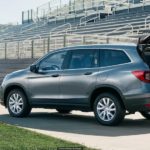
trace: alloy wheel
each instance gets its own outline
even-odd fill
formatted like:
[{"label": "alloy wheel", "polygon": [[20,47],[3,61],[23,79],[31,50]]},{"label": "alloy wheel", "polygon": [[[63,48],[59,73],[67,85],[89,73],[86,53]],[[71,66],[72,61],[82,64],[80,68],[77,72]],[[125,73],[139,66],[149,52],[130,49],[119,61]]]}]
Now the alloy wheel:
[{"label": "alloy wheel", "polygon": [[9,98],[9,107],[11,111],[15,114],[17,114],[21,113],[21,112],[23,109],[23,104],[24,106],[23,99],[20,94],[16,93],[13,93]]},{"label": "alloy wheel", "polygon": [[100,119],[104,121],[110,121],[115,117],[116,113],[116,106],[112,99],[107,97],[103,97],[105,98],[101,98],[97,104],[97,112]]}]

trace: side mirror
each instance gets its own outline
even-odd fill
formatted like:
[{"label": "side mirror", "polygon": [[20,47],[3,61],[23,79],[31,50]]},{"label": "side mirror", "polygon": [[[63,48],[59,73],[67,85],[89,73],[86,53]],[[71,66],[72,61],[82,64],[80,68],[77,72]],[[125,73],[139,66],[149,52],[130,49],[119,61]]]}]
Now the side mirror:
[{"label": "side mirror", "polygon": [[31,65],[30,67],[30,71],[34,73],[37,73],[38,71],[37,65]]}]

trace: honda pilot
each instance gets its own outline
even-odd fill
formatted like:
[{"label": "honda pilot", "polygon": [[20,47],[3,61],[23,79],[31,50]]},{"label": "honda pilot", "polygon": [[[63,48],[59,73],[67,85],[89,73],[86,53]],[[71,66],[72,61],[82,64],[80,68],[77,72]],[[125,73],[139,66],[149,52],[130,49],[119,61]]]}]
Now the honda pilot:
[{"label": "honda pilot", "polygon": [[103,125],[117,125],[124,119],[125,115],[140,112],[145,118],[150,119],[150,46],[147,44],[150,43],[150,39],[149,37],[142,40],[137,44],[108,44],[71,47],[65,48],[50,52],[45,56],[37,61],[29,67],[23,70],[17,71],[7,75],[2,82],[0,90],[0,103],[8,109],[11,116],[16,117],[24,117],[28,116],[32,108],[44,108],[55,109],[60,113],[69,113],[73,110],[80,110],[86,112],[93,111],[98,122]]}]

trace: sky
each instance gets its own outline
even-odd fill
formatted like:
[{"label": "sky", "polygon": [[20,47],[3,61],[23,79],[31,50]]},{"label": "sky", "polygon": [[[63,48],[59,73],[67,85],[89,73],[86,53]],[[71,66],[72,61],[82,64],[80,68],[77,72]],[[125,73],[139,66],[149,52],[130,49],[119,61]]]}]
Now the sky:
[{"label": "sky", "polygon": [[35,9],[39,6],[48,2],[50,1],[48,0],[0,0],[0,24],[17,23],[17,22],[21,23],[21,14],[23,10]]}]

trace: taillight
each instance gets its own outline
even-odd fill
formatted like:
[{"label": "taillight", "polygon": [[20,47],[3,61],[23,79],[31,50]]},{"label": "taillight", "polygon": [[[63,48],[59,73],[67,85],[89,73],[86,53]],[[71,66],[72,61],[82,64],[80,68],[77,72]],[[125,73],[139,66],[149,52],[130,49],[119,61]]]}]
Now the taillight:
[{"label": "taillight", "polygon": [[150,71],[143,71],[137,70],[139,71],[133,71],[132,74],[133,74],[140,80],[147,83],[150,83]]},{"label": "taillight", "polygon": [[144,106],[148,108],[150,108],[150,104],[145,104]]}]

